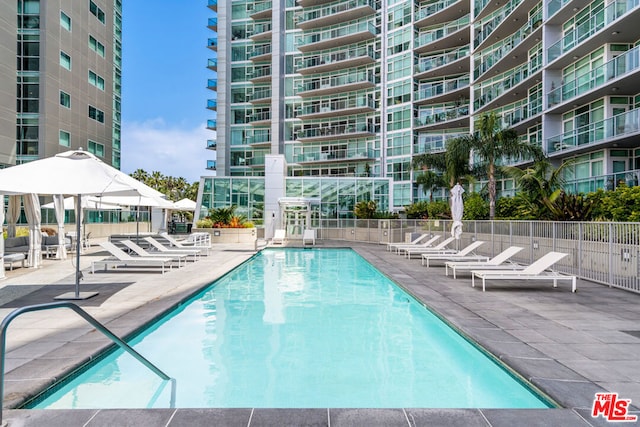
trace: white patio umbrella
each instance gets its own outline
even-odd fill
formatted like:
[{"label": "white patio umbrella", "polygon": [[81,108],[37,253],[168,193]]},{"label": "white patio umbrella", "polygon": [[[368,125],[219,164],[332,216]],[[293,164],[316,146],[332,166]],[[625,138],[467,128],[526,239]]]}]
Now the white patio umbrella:
[{"label": "white patio umbrella", "polygon": [[[81,204],[82,203],[81,207],[84,209],[92,209],[115,210],[121,210],[122,206],[115,204],[108,203],[104,202],[101,198],[93,196],[86,196],[82,198]],[[75,197],[65,197],[63,203],[63,210],[76,210]],[[54,202],[51,202],[46,204],[42,205],[42,208],[51,209],[56,209]]]},{"label": "white patio umbrella", "polygon": [[196,209],[196,202],[186,198],[184,198],[174,203],[174,210],[189,211],[195,211]]},{"label": "white patio umbrella", "polygon": [[464,208],[462,196],[465,190],[463,188],[458,182],[450,191],[451,197],[450,205],[453,222],[451,232],[452,236],[459,240],[462,233],[462,220]]},{"label": "white patio umbrella", "polygon": [[[82,196],[91,195],[112,195],[147,196],[154,197],[155,190],[103,162],[95,156],[82,150],[72,150],[50,157],[0,170],[0,194],[14,194],[76,195],[80,201],[77,205],[77,218],[81,217]],[[75,295],[66,294],[57,298],[64,299],[86,299],[98,293],[85,293],[81,295],[79,291],[80,269],[80,239],[77,239],[76,262]],[[80,237],[80,222],[77,221],[77,233]]]}]

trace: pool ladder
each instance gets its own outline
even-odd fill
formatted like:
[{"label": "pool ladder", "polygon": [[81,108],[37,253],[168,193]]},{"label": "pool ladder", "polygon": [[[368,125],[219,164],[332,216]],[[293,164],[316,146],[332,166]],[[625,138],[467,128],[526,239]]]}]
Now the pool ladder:
[{"label": "pool ladder", "polygon": [[167,375],[112,332],[105,326],[74,303],[61,301],[57,302],[25,306],[17,309],[8,314],[0,324],[0,426],[5,425],[2,418],[2,414],[4,398],[4,372],[6,345],[6,332],[9,325],[14,319],[22,314],[29,312],[46,310],[58,308],[68,308],[74,311],[104,335],[147,367],[156,374],[163,380],[171,381],[172,385],[171,399],[172,405],[175,400],[175,380]]}]

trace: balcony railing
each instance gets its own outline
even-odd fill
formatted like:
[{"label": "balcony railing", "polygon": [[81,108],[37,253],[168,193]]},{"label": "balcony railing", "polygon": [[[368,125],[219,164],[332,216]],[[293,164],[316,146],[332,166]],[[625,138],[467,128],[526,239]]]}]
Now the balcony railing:
[{"label": "balcony railing", "polygon": [[440,67],[456,61],[469,55],[470,49],[469,45],[466,45],[455,50],[440,54],[427,57],[421,57],[415,67],[416,74],[428,71],[432,69]]},{"label": "balcony railing", "polygon": [[567,82],[561,86],[551,91],[548,95],[548,103],[549,107],[556,105],[604,85],[609,81],[638,70],[640,65],[640,45],[624,53],[602,65]]},{"label": "balcony railing", "polygon": [[218,44],[218,38],[216,37],[212,38],[209,38],[208,41],[207,47],[211,48],[212,49],[217,50]]},{"label": "balcony railing", "polygon": [[349,25],[338,26],[326,30],[308,33],[296,37],[296,45],[300,51],[315,49],[322,49],[330,47],[326,45],[338,46],[345,43],[344,39],[348,43],[352,42],[350,36],[366,33],[371,36],[358,39],[357,41],[362,41],[369,38],[373,38],[379,31],[373,23],[369,22],[357,22]]},{"label": "balcony railing", "polygon": [[300,84],[297,89],[298,93],[318,90],[335,88],[350,85],[356,85],[360,83],[369,83],[374,86],[375,82],[375,77],[372,70],[360,70],[330,77],[331,78],[314,78],[309,81],[305,81]]},{"label": "balcony railing", "polygon": [[447,79],[440,81],[419,84],[419,88],[415,93],[415,100],[418,101],[429,99],[449,92],[456,91],[465,87],[468,87],[470,80],[468,74],[467,76],[463,76],[453,79]]},{"label": "balcony railing", "polygon": [[211,90],[216,91],[217,89],[217,79],[208,79],[208,81],[207,88]]},{"label": "balcony railing", "polygon": [[305,162],[329,162],[334,161],[355,160],[359,159],[364,160],[373,158],[373,154],[372,150],[360,149],[337,149],[328,151],[307,152],[294,156],[294,161],[302,163]]},{"label": "balcony railing", "polygon": [[252,71],[249,71],[248,76],[250,80],[270,77],[272,73],[271,67],[270,65],[268,66],[255,67]]},{"label": "balcony railing", "polygon": [[551,0],[547,2],[547,14],[548,18],[552,17],[555,13],[559,11],[563,6],[571,0]]},{"label": "balcony railing", "polygon": [[217,11],[218,1],[219,0],[208,0],[208,2],[207,6],[213,10]]},{"label": "balcony railing", "polygon": [[251,134],[248,138],[249,145],[250,144],[261,144],[270,143],[270,131],[267,130],[266,132],[254,132],[252,136]]},{"label": "balcony railing", "polygon": [[257,57],[269,55],[272,53],[272,48],[271,44],[266,44],[264,45],[256,46],[249,52],[248,57],[249,59],[253,59]]},{"label": "balcony railing", "polygon": [[414,154],[421,154],[435,152],[440,152],[446,150],[446,145],[447,141],[463,136],[468,135],[468,132],[456,132],[452,133],[446,132],[448,133],[435,134],[431,133],[427,134],[418,134],[418,141],[413,145]]},{"label": "balcony railing", "polygon": [[217,148],[217,140],[207,140],[207,149],[216,150]]},{"label": "balcony railing", "polygon": [[541,100],[534,100],[524,99],[494,111],[501,116],[502,126],[505,127],[512,127],[525,120],[535,116],[542,112],[542,104]]},{"label": "balcony railing", "polygon": [[316,138],[332,138],[336,136],[341,136],[348,137],[357,134],[375,134],[376,130],[374,125],[364,122],[360,123],[344,124],[324,126],[320,124],[310,128],[303,129],[297,132],[297,139]]},{"label": "balcony railing", "polygon": [[363,109],[367,108],[372,110],[375,109],[375,101],[371,96],[363,95],[359,95],[353,97],[339,98],[328,102],[324,101],[314,101],[309,104],[311,105],[303,105],[299,111],[298,116],[313,115],[327,113],[334,113],[343,111],[347,111],[355,109]]},{"label": "balcony railing", "polygon": [[551,137],[546,140],[546,145],[548,153],[553,153],[575,148],[576,147],[606,142],[612,138],[616,138],[635,133],[640,132],[640,109],[636,109],[625,113],[580,127],[572,131]]},{"label": "balcony railing", "polygon": [[216,170],[217,165],[215,160],[207,160],[207,164],[206,169],[209,170]]},{"label": "balcony railing", "polygon": [[517,47],[539,26],[542,19],[542,9],[538,13],[530,18],[526,25],[522,27],[510,36],[482,51],[479,63],[474,69],[474,78],[477,78],[488,70]]},{"label": "balcony railing", "polygon": [[478,16],[484,7],[488,4],[490,0],[475,0],[474,3],[474,16]]},{"label": "balcony railing", "polygon": [[449,23],[443,26],[419,33],[414,41],[415,48],[419,48],[446,37],[451,34],[456,32],[463,28],[468,27],[470,18],[468,14],[456,20]]},{"label": "balcony railing", "polygon": [[442,123],[462,117],[468,117],[469,113],[469,106],[467,105],[457,107],[449,108],[442,106],[436,107],[432,107],[428,109],[419,109],[419,117],[415,119],[415,126],[418,127],[434,125],[438,123]]},{"label": "balcony railing", "polygon": [[213,17],[208,19],[208,27],[215,30],[216,28],[217,30],[218,21],[217,17]]},{"label": "balcony railing", "polygon": [[415,22],[420,21],[456,3],[461,0],[442,0],[442,1],[431,3],[425,6],[418,8],[415,14]]},{"label": "balcony railing", "polygon": [[484,18],[476,24],[474,30],[478,33],[474,40],[474,47],[476,47],[485,40],[516,7],[524,1],[522,0],[511,0],[490,15]]},{"label": "balcony railing", "polygon": [[474,111],[489,103],[496,98],[502,95],[507,91],[521,82],[537,71],[543,66],[540,62],[534,63],[527,63],[489,81],[481,83],[474,91]]},{"label": "balcony railing", "polygon": [[207,128],[211,130],[216,130],[217,128],[217,121],[215,120],[210,119],[208,120],[207,121]]},{"label": "balcony railing", "polygon": [[616,0],[600,11],[592,16],[585,22],[567,33],[547,50],[547,61],[550,62],[562,55],[598,31],[607,26],[640,4],[640,0]]},{"label": "balcony railing", "polygon": [[297,71],[316,67],[320,67],[332,64],[337,64],[343,62],[347,63],[352,60],[355,60],[359,58],[367,58],[372,62],[376,60],[378,56],[372,46],[359,46],[325,53],[301,58],[297,64]]},{"label": "balcony railing", "polygon": [[374,0],[350,0],[338,3],[333,3],[327,6],[311,10],[305,10],[299,15],[298,20],[299,24],[331,16],[362,7],[368,6],[373,9],[377,8]]},{"label": "balcony railing", "polygon": [[249,119],[249,123],[261,122],[266,121],[270,121],[271,119],[271,111],[260,111],[250,115]]},{"label": "balcony railing", "polygon": [[215,70],[213,71],[217,70],[218,63],[217,58],[210,58],[212,59],[208,59],[208,63],[207,67],[210,69]]},{"label": "balcony railing", "polygon": [[272,10],[273,6],[272,5],[272,1],[270,0],[269,1],[257,2],[254,3],[253,11],[251,13],[252,16],[266,11]]},{"label": "balcony railing", "polygon": [[217,99],[209,99],[207,102],[207,108],[212,110],[216,110],[217,108]]},{"label": "balcony railing", "polygon": [[270,87],[266,88],[258,88],[254,90],[253,94],[249,97],[249,102],[254,101],[261,100],[270,99],[272,94],[272,91]]}]

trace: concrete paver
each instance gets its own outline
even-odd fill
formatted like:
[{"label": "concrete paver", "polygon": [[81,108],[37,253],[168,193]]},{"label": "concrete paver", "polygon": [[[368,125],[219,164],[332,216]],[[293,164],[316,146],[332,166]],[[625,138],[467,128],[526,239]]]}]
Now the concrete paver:
[{"label": "concrete paver", "polygon": [[[566,408],[537,411],[481,409],[312,409],[194,409],[45,411],[35,410],[4,410],[4,418],[11,425],[97,425],[118,425],[117,420],[128,420],[138,426],[210,425],[212,420],[219,420],[222,425],[347,425],[562,425],[566,426],[607,425],[601,418],[594,419],[589,416],[595,391],[612,391],[636,403],[640,403],[640,369],[635,362],[640,351],[640,295],[579,280],[577,293],[571,293],[567,285],[554,288],[542,281],[533,283],[505,282],[488,284],[486,292],[471,286],[469,276],[462,275],[457,279],[444,276],[444,267],[422,267],[419,259],[409,260],[386,251],[382,245],[337,241],[318,241],[318,247],[351,247],[455,328],[481,345],[548,394]],[[123,337],[129,335],[253,255],[254,245],[219,245],[210,256],[164,275],[125,269],[92,275],[87,273],[91,260],[105,256],[94,248],[80,258],[84,272],[82,290],[98,290],[98,297],[76,303]],[[46,313],[29,313],[13,322],[8,330],[4,407],[15,407],[41,389],[72,370],[75,366],[108,346],[107,341],[67,310],[59,309]],[[23,305],[53,301],[53,297],[73,289],[73,264],[69,261],[45,260],[45,267],[36,270],[15,268],[0,285],[0,316],[4,318],[12,310]]]}]

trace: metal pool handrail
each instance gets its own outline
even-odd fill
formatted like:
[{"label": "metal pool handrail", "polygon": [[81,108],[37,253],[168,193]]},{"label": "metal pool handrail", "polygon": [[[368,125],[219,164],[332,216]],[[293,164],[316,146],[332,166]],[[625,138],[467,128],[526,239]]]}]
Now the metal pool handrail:
[{"label": "metal pool handrail", "polygon": [[159,376],[162,380],[171,380],[175,385],[175,381],[136,351],[124,341],[108,329],[105,326],[74,303],[61,301],[57,302],[25,306],[17,309],[8,314],[0,324],[0,427],[3,423],[2,416],[4,397],[4,367],[5,361],[6,331],[9,325],[15,318],[24,313],[59,308],[68,308],[74,311],[104,335],[138,360]]}]

